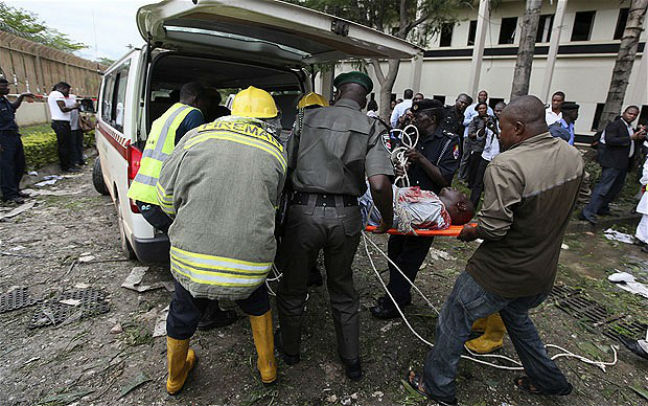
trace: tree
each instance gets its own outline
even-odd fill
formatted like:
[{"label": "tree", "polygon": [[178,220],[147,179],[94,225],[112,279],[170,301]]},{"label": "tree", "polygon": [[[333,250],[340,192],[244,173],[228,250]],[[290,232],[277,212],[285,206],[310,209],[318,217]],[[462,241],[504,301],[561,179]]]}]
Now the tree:
[{"label": "tree", "polygon": [[[645,16],[648,8],[648,0],[632,0],[629,9],[626,25],[613,71],[611,80],[605,104],[600,120],[602,124],[602,128],[620,114],[622,108],[629,79],[636,56],[640,34],[641,34]],[[638,86],[646,86],[646,83],[639,83]],[[645,53],[648,49],[644,49]]]},{"label": "tree", "polygon": [[39,20],[37,15],[23,9],[13,8],[0,1],[0,30],[5,31],[32,41],[63,51],[70,52],[89,47],[86,44],[75,42],[70,39],[67,35],[47,26],[44,22]]},{"label": "tree", "polygon": [[540,16],[540,11],[542,4],[542,0],[527,0],[525,14],[521,26],[520,40],[518,50],[516,63],[513,76],[512,87],[510,98],[512,100],[516,97],[528,94],[530,78],[535,48],[536,39]]},{"label": "tree", "polygon": [[[445,23],[453,23],[457,20],[453,15],[460,7],[472,7],[472,0],[286,0],[289,2],[322,11],[378,30],[395,36],[402,39],[407,39],[414,42],[424,42],[433,34],[440,32]],[[373,58],[370,62],[380,86],[379,108],[381,117],[388,119],[392,89],[399,69],[400,59],[388,59],[386,73],[381,65],[381,61]]]}]

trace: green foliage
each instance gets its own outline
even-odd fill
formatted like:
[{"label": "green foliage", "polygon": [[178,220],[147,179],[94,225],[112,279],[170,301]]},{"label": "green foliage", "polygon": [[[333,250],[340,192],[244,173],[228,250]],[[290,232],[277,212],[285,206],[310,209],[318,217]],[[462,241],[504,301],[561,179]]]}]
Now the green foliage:
[{"label": "green foliage", "polygon": [[72,41],[68,36],[46,25],[43,21],[39,20],[37,15],[26,10],[7,6],[4,2],[0,2],[0,30],[5,31],[24,38],[59,50],[70,52],[86,48],[88,45]]},{"label": "green foliage", "polygon": [[[27,165],[29,169],[37,169],[43,166],[58,162],[57,142],[55,133],[48,124],[41,125],[28,127],[21,129],[22,139]],[[84,135],[84,146],[87,147],[94,145],[94,130]]]}]

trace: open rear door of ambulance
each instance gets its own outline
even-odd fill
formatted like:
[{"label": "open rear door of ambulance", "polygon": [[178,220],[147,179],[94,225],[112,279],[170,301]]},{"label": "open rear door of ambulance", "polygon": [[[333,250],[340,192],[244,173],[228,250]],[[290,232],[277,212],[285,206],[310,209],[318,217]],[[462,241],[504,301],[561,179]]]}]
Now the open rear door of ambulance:
[{"label": "open rear door of ambulance", "polygon": [[300,6],[272,0],[169,0],[141,7],[136,15],[140,33],[147,42],[155,47],[197,52],[263,63],[302,66],[318,63],[328,63],[351,57],[364,58],[372,57],[409,59],[420,53],[421,49],[405,41],[367,27]]}]

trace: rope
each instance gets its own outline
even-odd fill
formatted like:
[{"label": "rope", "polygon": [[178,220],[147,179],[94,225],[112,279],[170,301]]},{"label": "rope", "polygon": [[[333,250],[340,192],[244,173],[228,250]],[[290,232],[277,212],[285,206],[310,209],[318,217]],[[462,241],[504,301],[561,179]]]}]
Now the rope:
[{"label": "rope", "polygon": [[[384,257],[386,258],[411,286],[422,297],[429,307],[433,309],[436,314],[440,315],[439,311],[421,291],[371,238],[363,231],[364,248],[372,268],[384,290],[392,301],[406,325],[415,336],[424,343],[431,347],[435,347],[432,343],[423,338],[412,326],[400,307],[391,294],[376,267],[370,252],[368,242]],[[502,355],[494,354],[477,354],[464,347],[471,356],[461,355],[461,358],[498,369],[514,371],[524,370],[521,363],[516,360]],[[555,344],[546,344],[545,348],[554,348],[562,352],[551,357],[552,360],[565,357],[575,358],[585,363],[598,367],[604,372],[606,371],[605,367],[616,365],[618,358],[615,346],[610,346],[613,352],[614,361],[608,362],[591,360],[582,356],[573,353]],[[478,358],[485,358],[498,359],[512,364],[515,366],[509,366],[491,363]],[[373,205],[369,211],[373,210]]]},{"label": "rope", "polygon": [[[393,163],[403,168],[404,174],[395,179],[394,184],[398,184],[402,187],[409,187],[410,183],[409,178],[405,169],[408,162],[408,158],[405,155],[408,150],[415,148],[419,140],[419,133],[417,127],[411,124],[402,129],[393,129],[392,132],[401,133],[400,138],[401,146],[395,148],[391,153],[391,158]],[[416,136],[413,140],[408,130],[413,130],[412,135]]]}]

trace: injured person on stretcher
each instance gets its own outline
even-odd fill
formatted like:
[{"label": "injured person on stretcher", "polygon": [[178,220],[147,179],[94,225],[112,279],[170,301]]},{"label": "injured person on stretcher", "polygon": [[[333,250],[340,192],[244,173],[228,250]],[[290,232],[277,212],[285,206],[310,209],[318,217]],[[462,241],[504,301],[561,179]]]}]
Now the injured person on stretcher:
[{"label": "injured person on stretcher", "polygon": [[[398,187],[393,184],[394,208],[394,216],[393,227],[404,233],[412,232],[416,230],[443,230],[453,225],[463,225],[469,222],[474,216],[474,208],[467,196],[455,189],[447,187],[442,189],[438,195],[429,190],[422,190],[419,186],[409,187]],[[381,219],[378,210],[374,209],[369,189],[359,200],[364,223],[373,226],[380,225]]]}]

